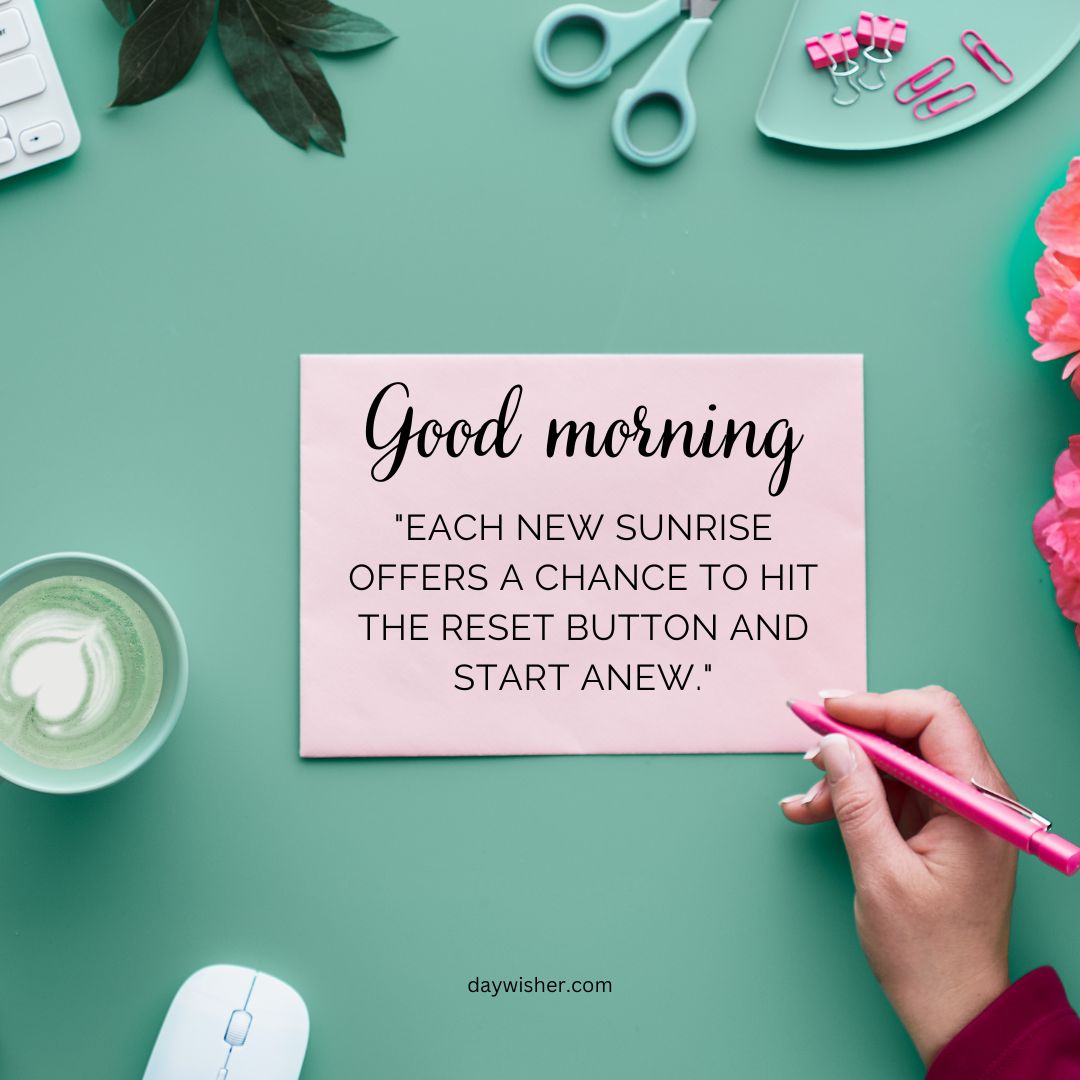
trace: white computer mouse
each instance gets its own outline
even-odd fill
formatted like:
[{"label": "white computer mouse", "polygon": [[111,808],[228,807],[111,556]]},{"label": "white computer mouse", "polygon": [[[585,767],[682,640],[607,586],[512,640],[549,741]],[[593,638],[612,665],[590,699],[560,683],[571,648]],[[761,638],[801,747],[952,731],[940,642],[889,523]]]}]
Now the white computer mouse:
[{"label": "white computer mouse", "polygon": [[144,1074],[144,1080],[299,1080],[309,1035],[309,1014],[298,992],[273,976],[244,967],[217,964],[197,971],[180,987],[169,1009]]}]

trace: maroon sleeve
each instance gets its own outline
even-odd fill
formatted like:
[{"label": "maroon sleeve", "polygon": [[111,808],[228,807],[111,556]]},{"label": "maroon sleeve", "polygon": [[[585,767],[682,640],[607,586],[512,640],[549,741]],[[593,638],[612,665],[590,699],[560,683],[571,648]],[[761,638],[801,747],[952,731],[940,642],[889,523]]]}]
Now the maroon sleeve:
[{"label": "maroon sleeve", "polygon": [[949,1042],[934,1061],[927,1074],[928,1080],[1080,1080],[1080,1019],[1070,1006],[1060,979],[1052,968],[1042,967],[1021,978],[977,1016]]}]

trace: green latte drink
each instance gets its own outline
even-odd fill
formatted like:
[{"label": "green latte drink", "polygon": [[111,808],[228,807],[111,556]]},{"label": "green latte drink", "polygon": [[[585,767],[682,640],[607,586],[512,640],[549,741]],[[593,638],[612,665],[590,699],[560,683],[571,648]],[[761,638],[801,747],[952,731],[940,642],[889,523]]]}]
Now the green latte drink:
[{"label": "green latte drink", "polygon": [[162,649],[156,633],[144,610],[124,590],[87,576],[60,576],[36,582],[17,592],[0,605],[0,741],[31,762],[51,768],[76,769],[104,762],[129,746],[146,727],[154,713],[162,688]]}]

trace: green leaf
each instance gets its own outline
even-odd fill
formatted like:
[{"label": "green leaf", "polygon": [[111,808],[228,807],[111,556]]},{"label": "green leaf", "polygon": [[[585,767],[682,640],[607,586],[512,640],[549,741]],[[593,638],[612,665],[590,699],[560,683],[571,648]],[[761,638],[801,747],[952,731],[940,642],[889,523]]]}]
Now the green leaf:
[{"label": "green leaf", "polygon": [[138,15],[136,21],[126,32],[121,46],[118,90],[113,106],[136,105],[160,96],[177,84],[189,71],[204,43],[212,23],[215,0],[149,0]]},{"label": "green leaf", "polygon": [[120,25],[125,27],[129,24],[131,17],[131,5],[129,0],[103,0],[105,6],[109,12]]},{"label": "green leaf", "polygon": [[257,0],[221,0],[218,32],[223,52],[244,95],[275,131],[304,150],[311,142],[332,153],[342,155],[345,130],[340,107],[317,62],[310,52],[279,38],[265,9]]},{"label": "green leaf", "polygon": [[255,4],[267,13],[268,21],[277,37],[317,51],[339,53],[358,51],[380,45],[394,39],[396,35],[379,21],[343,8],[327,0],[254,0]]},{"label": "green leaf", "polygon": [[315,118],[310,128],[311,140],[322,149],[340,156],[344,156],[345,126],[340,106],[315,57],[309,50],[301,48],[290,48],[282,51],[286,63],[301,92],[311,105]]}]

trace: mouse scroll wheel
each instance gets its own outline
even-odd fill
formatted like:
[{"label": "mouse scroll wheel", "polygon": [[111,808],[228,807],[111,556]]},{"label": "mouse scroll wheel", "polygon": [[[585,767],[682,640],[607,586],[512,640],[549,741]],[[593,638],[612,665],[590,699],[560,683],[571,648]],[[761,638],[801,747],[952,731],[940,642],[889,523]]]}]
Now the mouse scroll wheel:
[{"label": "mouse scroll wheel", "polygon": [[226,1043],[231,1046],[240,1046],[244,1044],[247,1038],[253,1018],[251,1014],[244,1010],[235,1010],[232,1014],[224,1038]]}]

